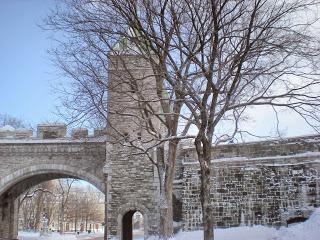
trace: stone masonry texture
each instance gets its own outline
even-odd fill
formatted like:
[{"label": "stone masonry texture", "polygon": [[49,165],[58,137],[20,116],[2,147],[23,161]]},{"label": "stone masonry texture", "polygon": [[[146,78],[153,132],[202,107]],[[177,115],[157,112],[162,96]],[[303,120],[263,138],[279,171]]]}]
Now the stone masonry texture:
[{"label": "stone masonry texture", "polygon": [[[216,227],[234,227],[244,225],[262,224],[276,227],[286,225],[292,221],[308,218],[313,209],[320,206],[320,178],[319,171],[320,167],[319,140],[319,136],[312,136],[278,141],[273,141],[244,144],[232,144],[220,146],[213,148],[214,156],[212,160],[212,184],[211,201],[214,211],[214,222]],[[183,229],[187,231],[201,229],[202,225],[201,214],[200,193],[199,166],[195,161],[194,148],[181,150],[180,158],[183,158],[182,199]]]}]

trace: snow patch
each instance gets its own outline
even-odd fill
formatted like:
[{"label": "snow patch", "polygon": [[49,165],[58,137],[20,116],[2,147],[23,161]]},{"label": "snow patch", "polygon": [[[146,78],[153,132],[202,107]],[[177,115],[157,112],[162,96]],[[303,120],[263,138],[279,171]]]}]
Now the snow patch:
[{"label": "snow patch", "polygon": [[[248,226],[223,229],[215,229],[214,232],[215,240],[234,240],[238,239],[253,240],[319,240],[320,230],[320,208],[318,208],[310,217],[307,221],[302,223],[290,225],[289,227],[282,227],[278,229],[259,225],[251,227]],[[193,231],[191,232],[180,232],[174,236],[171,240],[199,240],[203,239],[203,231]],[[155,237],[151,237],[147,240],[159,240]]]},{"label": "snow patch", "polygon": [[[253,158],[247,157],[231,157],[212,159],[211,162],[214,163],[228,162],[245,161],[256,161],[271,160],[269,161],[276,160],[294,159],[297,158],[312,158],[319,157],[320,159],[320,152],[304,152],[306,153],[301,153],[290,155],[282,156],[278,155],[278,156],[258,157]],[[199,162],[197,161],[182,161],[183,166],[184,165],[192,165],[199,164]],[[273,163],[272,166],[294,165],[298,165],[296,164],[279,164]],[[313,161],[311,162],[317,162],[317,160]],[[304,163],[299,163],[302,164]]]},{"label": "snow patch", "polygon": [[88,137],[90,138],[80,139],[65,138],[47,139],[32,138],[22,139],[0,139],[0,143],[11,144],[40,144],[59,143],[78,143],[95,142],[93,143],[100,142],[106,142],[108,138],[104,137]]},{"label": "snow patch", "polygon": [[21,240],[86,240],[93,239],[104,236],[103,232],[97,233],[93,233],[89,234],[85,233],[80,233],[82,234],[77,235],[74,233],[69,232],[62,234],[55,232],[49,234],[49,236],[40,236],[40,233],[38,232],[27,232],[21,231],[20,233],[19,231],[18,239]]},{"label": "snow patch", "polygon": [[[262,226],[256,226],[250,227],[248,226],[231,228],[221,229],[215,229],[214,233],[215,235],[215,240],[233,240],[237,239],[254,240],[319,240],[320,230],[320,208],[317,208],[307,221],[302,223],[289,225],[289,227],[282,227],[278,229]],[[19,232],[19,240],[64,240],[89,239],[94,236],[102,236],[101,233],[96,235],[92,234],[86,234],[77,236],[73,234],[65,234],[61,235],[57,233],[53,233],[49,236],[45,237],[40,235],[39,233],[25,232]],[[191,232],[180,232],[174,236],[171,240],[199,240],[203,239],[203,231],[193,231]],[[136,240],[142,240],[144,239],[141,235],[133,239]],[[158,240],[158,237],[149,237],[148,240]]]},{"label": "snow patch", "polygon": [[6,125],[2,127],[0,127],[0,131],[4,131],[2,132],[9,131],[15,131],[15,128],[10,125]]}]

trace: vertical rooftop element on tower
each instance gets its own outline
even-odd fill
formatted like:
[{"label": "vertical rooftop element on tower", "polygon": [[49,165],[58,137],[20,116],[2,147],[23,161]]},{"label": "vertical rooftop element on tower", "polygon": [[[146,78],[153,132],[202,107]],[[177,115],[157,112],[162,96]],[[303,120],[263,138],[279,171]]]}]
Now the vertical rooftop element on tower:
[{"label": "vertical rooftop element on tower", "polygon": [[62,138],[66,137],[67,128],[65,124],[40,124],[38,125],[37,126],[37,137],[43,139],[49,139]]}]

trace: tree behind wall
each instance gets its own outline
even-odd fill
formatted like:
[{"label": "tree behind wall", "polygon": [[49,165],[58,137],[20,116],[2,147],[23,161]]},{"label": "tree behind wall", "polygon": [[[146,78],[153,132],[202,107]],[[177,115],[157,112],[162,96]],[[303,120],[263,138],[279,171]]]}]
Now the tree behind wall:
[{"label": "tree behind wall", "polygon": [[60,195],[59,202],[60,207],[59,220],[59,230],[60,234],[64,233],[65,231],[66,212],[68,211],[68,206],[70,194],[72,186],[76,180],[77,179],[59,179],[58,182]]},{"label": "tree behind wall", "polygon": [[[201,196],[204,230],[204,240],[213,239],[213,206],[210,199],[211,182],[210,184],[211,168],[212,144],[227,142],[249,131],[241,122],[245,121],[247,110],[253,107],[269,106],[274,110],[276,121],[278,111],[285,108],[297,113],[318,132],[319,110],[319,40],[314,27],[318,20],[318,16],[314,9],[320,5],[317,0],[298,1],[250,0],[187,1],[183,0],[159,1],[148,1],[112,0],[98,1],[73,1],[76,20],[86,20],[83,25],[73,25],[73,30],[78,30],[88,41],[93,34],[96,41],[109,47],[111,41],[122,37],[134,44],[133,51],[139,50],[143,52],[146,60],[150,61],[158,81],[169,93],[175,93],[175,97],[169,100],[183,104],[179,119],[192,119],[192,123],[197,129],[195,144],[200,165],[201,181]],[[220,126],[228,125],[231,130],[227,132]],[[87,9],[80,6],[89,6]]]},{"label": "tree behind wall", "polygon": [[[23,230],[31,230],[40,231],[42,227],[42,218],[44,213],[46,213],[49,221],[47,225],[51,226],[53,222],[59,229],[64,231],[64,226],[60,226],[62,202],[61,202],[64,198],[64,207],[63,211],[64,215],[63,219],[64,219],[66,223],[77,223],[79,227],[81,222],[85,223],[85,215],[88,221],[101,224],[104,220],[104,203],[103,199],[104,195],[102,193],[91,187],[80,187],[73,184],[71,185],[72,180],[63,179],[63,180],[55,180],[42,183],[30,189],[19,198],[19,214],[22,224],[21,226]],[[68,194],[67,193],[70,183],[71,187]],[[59,181],[60,181],[63,189],[62,191]],[[67,194],[69,199],[66,202]],[[84,205],[84,201],[89,204]],[[82,213],[83,218],[80,217]]]},{"label": "tree behind wall", "polygon": [[1,114],[0,112],[0,127],[2,127],[7,125],[12,126],[12,127],[17,129],[18,128],[26,128],[26,123],[22,120],[18,118],[11,116],[7,114]]},{"label": "tree behind wall", "polygon": [[50,224],[51,219],[54,206],[55,206],[55,201],[54,190],[53,185],[49,182],[45,182],[29,189],[23,194],[19,198],[18,205],[21,218],[22,222],[22,226],[23,230],[31,230],[38,231],[42,229],[41,221],[44,213],[46,212],[48,217],[49,223]]}]

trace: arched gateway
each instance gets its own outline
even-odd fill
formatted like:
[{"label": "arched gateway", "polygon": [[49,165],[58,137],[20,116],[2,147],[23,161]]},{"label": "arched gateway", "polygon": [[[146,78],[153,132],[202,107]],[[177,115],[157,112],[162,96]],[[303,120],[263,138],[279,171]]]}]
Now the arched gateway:
[{"label": "arched gateway", "polygon": [[[114,128],[128,136],[138,133],[144,135],[142,131],[132,124],[132,117],[124,116],[112,113],[119,111],[123,113],[127,111],[130,104],[132,108],[132,100],[126,96],[119,93],[119,87],[124,90],[125,86],[120,86],[128,75],[128,69],[131,76],[144,79],[149,89],[154,82],[152,77],[144,77],[152,72],[150,66],[144,62],[142,58],[136,55],[127,55],[123,56],[110,56],[109,83],[108,101],[109,119],[106,135],[105,130],[95,131],[94,136],[88,138],[88,132],[82,129],[73,132],[72,137],[66,139],[66,125],[38,125],[37,137],[32,137],[32,133],[25,131],[0,131],[0,238],[17,238],[17,218],[18,212],[16,200],[19,195],[29,188],[45,181],[65,177],[71,177],[85,180],[94,185],[106,195],[106,208],[105,220],[107,228],[105,239],[109,236],[118,236],[118,239],[130,240],[130,233],[126,238],[119,230],[128,232],[122,222],[117,220],[127,216],[125,211],[142,211],[146,220],[144,228],[146,236],[157,231],[158,220],[157,207],[157,177],[154,167],[144,156],[132,154],[132,149],[123,147],[121,141],[117,142],[114,137],[111,141],[110,136],[115,136]],[[124,206],[136,206],[136,209],[124,209]]]},{"label": "arched gateway", "polygon": [[97,141],[91,141],[83,142],[59,140],[30,140],[1,140],[0,147],[0,237],[16,238],[17,234],[17,216],[18,212],[16,199],[26,190],[42,182],[54,179],[68,177],[77,178],[85,180],[96,186],[99,190],[105,193],[105,182],[104,175],[102,170],[105,163],[105,142]]}]

